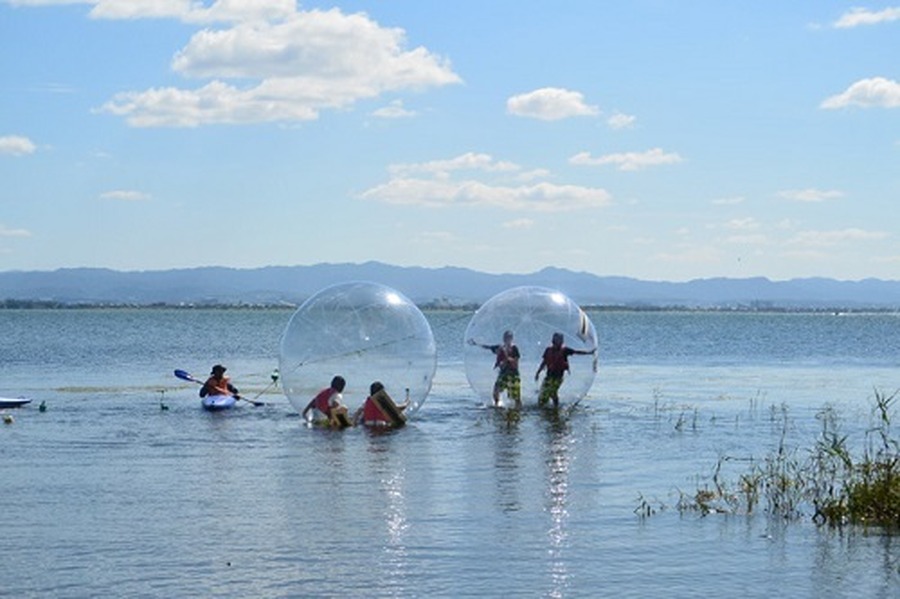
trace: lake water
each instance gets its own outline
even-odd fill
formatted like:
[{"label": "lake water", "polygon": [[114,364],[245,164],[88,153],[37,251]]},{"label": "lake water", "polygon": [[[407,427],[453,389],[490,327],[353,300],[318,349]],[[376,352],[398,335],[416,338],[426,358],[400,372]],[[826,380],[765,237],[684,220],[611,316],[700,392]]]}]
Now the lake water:
[{"label": "lake water", "polygon": [[[786,521],[768,516],[684,513],[675,508],[679,498],[709,484],[716,464],[726,457],[735,477],[749,458],[761,459],[783,441],[800,456],[816,442],[821,408],[833,405],[852,444],[860,445],[872,420],[873,394],[900,389],[900,317],[894,314],[767,314],[650,312],[592,312],[601,343],[598,378],[586,399],[555,414],[529,406],[517,421],[481,404],[467,384],[463,364],[463,335],[470,313],[428,312],[438,345],[439,361],[432,393],[406,429],[380,434],[358,429],[336,432],[307,428],[284,396],[266,388],[278,360],[278,340],[292,313],[288,310],[146,310],[0,311],[0,396],[29,396],[34,404],[9,412],[16,422],[0,426],[0,488],[2,496],[0,595],[12,597],[295,597],[322,596],[401,597],[449,596],[510,597],[900,597],[900,539],[871,530],[818,527],[807,518]],[[267,402],[214,415],[201,411],[195,388],[171,376],[176,367],[204,375],[213,362],[224,362],[244,394]]]}]

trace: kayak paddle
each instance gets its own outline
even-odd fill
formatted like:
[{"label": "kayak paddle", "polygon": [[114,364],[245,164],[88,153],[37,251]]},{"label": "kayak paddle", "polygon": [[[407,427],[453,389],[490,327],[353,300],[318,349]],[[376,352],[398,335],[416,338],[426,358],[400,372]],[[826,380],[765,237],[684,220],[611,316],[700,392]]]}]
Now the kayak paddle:
[{"label": "kayak paddle", "polygon": [[[187,381],[197,383],[202,385],[206,382],[197,379],[185,370],[175,369],[173,374],[178,378]],[[232,394],[236,399],[245,401],[257,407],[266,405],[264,402],[254,401],[243,397],[238,394]]]}]

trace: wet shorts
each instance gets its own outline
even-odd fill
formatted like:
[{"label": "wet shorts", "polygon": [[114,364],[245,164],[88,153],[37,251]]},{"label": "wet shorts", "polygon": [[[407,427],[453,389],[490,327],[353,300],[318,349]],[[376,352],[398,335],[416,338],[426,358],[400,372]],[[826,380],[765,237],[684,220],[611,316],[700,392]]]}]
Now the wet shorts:
[{"label": "wet shorts", "polygon": [[498,395],[505,390],[511,400],[519,402],[521,398],[521,383],[519,374],[516,372],[508,372],[499,374],[495,382],[494,388]]},{"label": "wet shorts", "polygon": [[556,377],[546,376],[543,381],[539,392],[538,403],[542,405],[546,404],[551,398],[556,397],[559,389],[563,381],[562,377]]}]

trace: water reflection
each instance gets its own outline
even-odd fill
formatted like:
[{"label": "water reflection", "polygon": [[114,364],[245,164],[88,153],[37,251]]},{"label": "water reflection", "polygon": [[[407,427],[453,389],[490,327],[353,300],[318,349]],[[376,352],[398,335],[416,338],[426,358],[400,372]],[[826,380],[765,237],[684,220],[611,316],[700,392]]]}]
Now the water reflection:
[{"label": "water reflection", "polygon": [[373,561],[379,565],[377,576],[380,587],[399,597],[405,594],[409,572],[409,556],[405,538],[409,528],[406,492],[406,473],[405,460],[398,460],[395,452],[391,453],[391,443],[398,431],[384,431],[372,430],[367,432],[369,439],[367,459],[369,469],[378,479],[378,500],[382,506],[380,514],[384,527],[384,541],[380,549],[382,558]]},{"label": "water reflection", "polygon": [[815,539],[816,551],[812,579],[812,586],[819,596],[833,596],[835,590],[842,590],[849,594],[877,598],[895,598],[900,584],[900,552],[894,536],[874,529],[863,532],[849,530],[819,529]]},{"label": "water reflection", "polygon": [[550,582],[549,597],[565,597],[568,586],[569,575],[564,551],[568,547],[569,491],[569,483],[571,430],[567,417],[557,410],[545,410],[543,416],[546,426],[545,431],[547,439],[544,462],[546,467],[547,495],[546,511],[551,516],[547,532]]},{"label": "water reflection", "polygon": [[520,446],[522,437],[519,425],[518,411],[512,410],[497,411],[496,423],[498,430],[497,434],[493,437],[495,445],[494,458],[494,471],[496,478],[495,490],[497,495],[495,503],[503,513],[517,512],[523,508],[519,495],[519,488],[523,484],[520,479],[522,475],[519,465],[521,454]]}]

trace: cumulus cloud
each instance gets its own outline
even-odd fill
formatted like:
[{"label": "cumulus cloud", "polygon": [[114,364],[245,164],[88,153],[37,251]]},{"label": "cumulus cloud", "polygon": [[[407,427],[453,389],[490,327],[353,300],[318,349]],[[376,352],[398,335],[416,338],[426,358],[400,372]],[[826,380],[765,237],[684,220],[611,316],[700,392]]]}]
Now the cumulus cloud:
[{"label": "cumulus cloud", "polygon": [[143,192],[132,190],[112,190],[101,194],[99,198],[106,200],[130,202],[141,201],[145,201],[150,199],[150,195]]},{"label": "cumulus cloud", "polygon": [[581,152],[570,158],[569,162],[574,165],[587,166],[597,166],[614,165],[618,170],[627,171],[635,171],[648,167],[682,162],[682,158],[677,153],[665,152],[660,148],[655,148],[644,152],[632,152],[608,154],[594,158],[589,152]]},{"label": "cumulus cloud", "polygon": [[402,163],[389,166],[389,170],[392,175],[399,176],[421,173],[429,174],[436,177],[447,178],[451,172],[464,170],[490,172],[516,172],[521,170],[520,166],[512,162],[495,160],[491,154],[470,152],[450,159],[430,161],[419,163]]},{"label": "cumulus cloud", "polygon": [[785,199],[802,202],[820,202],[843,197],[843,193],[836,190],[820,190],[812,188],[797,190],[786,190],[778,192],[778,196]]},{"label": "cumulus cloud", "polygon": [[16,156],[21,156],[34,153],[37,149],[35,144],[27,137],[15,135],[10,135],[6,136],[0,136],[0,154]]},{"label": "cumulus cloud", "polygon": [[858,106],[864,108],[874,107],[893,108],[900,107],[900,83],[883,77],[875,77],[858,81],[854,83],[842,93],[826,98],[819,106],[824,109],[838,109],[853,106]]},{"label": "cumulus cloud", "polygon": [[187,22],[234,21],[224,28],[198,30],[172,60],[172,70],[187,78],[206,80],[195,88],[165,87],[118,93],[99,110],[122,117],[133,127],[192,127],[207,124],[230,124],[309,121],[317,118],[322,110],[347,108],[359,100],[375,98],[386,92],[417,91],[462,82],[446,60],[421,47],[408,49],[404,29],[383,27],[363,13],[345,14],[340,9],[297,11],[294,2],[271,2],[239,0],[219,1],[204,9],[197,2],[178,0],[121,2],[99,1],[91,14],[98,18],[176,18]]},{"label": "cumulus cloud", "polygon": [[[412,205],[436,208],[446,207],[501,208],[507,211],[550,212],[564,212],[603,207],[611,202],[611,195],[605,189],[571,185],[561,185],[544,181],[520,183],[518,177],[523,168],[511,162],[496,160],[488,154],[468,153],[449,159],[413,164],[399,164],[390,167],[391,179],[386,183],[370,188],[361,194],[361,198],[397,205]],[[521,227],[527,221],[517,221]]]},{"label": "cumulus cloud", "polygon": [[564,89],[547,87],[511,97],[507,101],[507,109],[510,114],[550,121],[579,116],[594,116],[600,113],[596,106],[586,104],[582,93]]},{"label": "cumulus cloud", "polygon": [[852,28],[865,25],[871,25],[900,20],[900,7],[891,7],[878,11],[874,11],[864,8],[853,8],[848,12],[843,14],[834,24],[834,28]]},{"label": "cumulus cloud", "polygon": [[490,184],[475,180],[450,181],[414,179],[394,179],[389,182],[366,191],[361,196],[365,199],[375,199],[391,204],[436,207],[493,207],[511,211],[562,212],[606,206],[611,200],[609,193],[602,189],[568,185],[559,185],[543,182],[531,185],[507,186]]},{"label": "cumulus cloud", "polygon": [[416,116],[416,112],[405,108],[402,100],[394,100],[387,105],[373,111],[372,115],[379,118],[391,119],[404,118],[408,118]]},{"label": "cumulus cloud", "polygon": [[627,115],[622,113],[615,113],[607,119],[607,124],[613,129],[621,129],[628,128],[634,125],[636,117],[631,115]]}]

